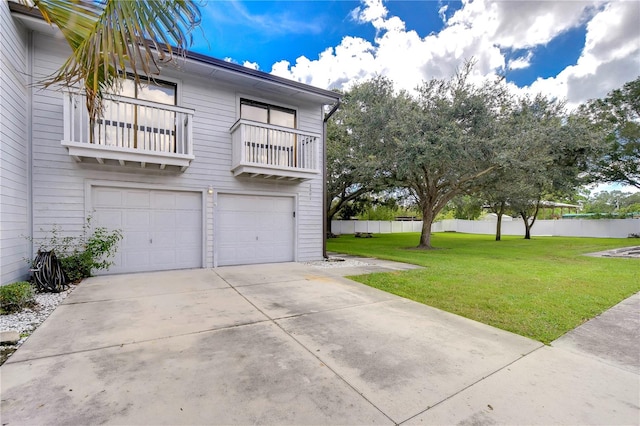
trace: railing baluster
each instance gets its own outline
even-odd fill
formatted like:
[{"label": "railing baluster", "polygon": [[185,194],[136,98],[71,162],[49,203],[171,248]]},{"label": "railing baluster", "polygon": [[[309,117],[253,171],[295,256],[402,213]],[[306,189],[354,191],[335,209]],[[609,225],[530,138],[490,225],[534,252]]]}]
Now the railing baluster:
[{"label": "railing baluster", "polygon": [[160,133],[160,122],[163,115],[159,109],[154,109],[153,114],[155,119],[154,122],[154,126],[152,129],[152,131],[155,136],[160,152],[168,152],[168,147],[165,143],[163,136],[162,138],[162,133]]},{"label": "railing baluster", "polygon": [[64,94],[63,103],[63,141],[75,144],[93,144],[111,148],[140,151],[154,151],[162,154],[193,155],[192,126],[193,110],[177,106],[157,104],[153,102],[116,96],[105,97],[102,114],[94,120],[90,119],[86,105],[86,96],[70,92]]},{"label": "railing baluster", "polygon": [[158,150],[165,153],[168,149],[165,145],[162,137],[160,131],[160,110],[156,109],[152,111],[153,118],[154,117],[153,121],[153,125],[151,131],[152,135],[157,142]]},{"label": "railing baluster", "polygon": [[116,122],[115,127],[116,127],[117,141],[118,146],[122,147],[126,146],[125,142],[123,125],[124,115],[125,114],[124,109],[125,106],[121,103],[117,104]]},{"label": "railing baluster", "polygon": [[175,132],[172,134],[170,133],[173,139],[175,146],[175,153],[183,153],[183,148],[180,140],[178,136],[181,128],[184,128],[184,126],[179,126],[178,123],[182,123],[182,113],[175,113],[173,117],[173,129],[170,129],[170,132]]},{"label": "railing baluster", "polygon": [[148,129],[149,135],[153,142],[156,150],[162,152],[164,151],[164,147],[162,146],[160,138],[159,139],[156,126],[157,124],[157,110],[150,110],[150,129]]},{"label": "railing baluster", "polygon": [[183,144],[186,146],[184,154],[194,155],[193,154],[193,117],[194,116],[185,114],[185,118],[187,125],[187,131],[184,136]]},{"label": "railing baluster", "polygon": [[[82,114],[82,110],[78,110],[78,95],[72,95],[71,115],[74,122],[73,130],[71,131],[73,135],[71,139],[74,142],[83,142],[83,131],[85,126],[89,124],[84,118]],[[79,124],[78,127],[78,133],[76,136],[75,124],[76,118]]]},{"label": "railing baluster", "polygon": [[150,138],[147,130],[148,124],[148,115],[146,106],[141,106],[141,123],[143,143],[143,149],[148,150],[154,150],[152,144],[151,138]]},{"label": "railing baluster", "polygon": [[277,126],[255,123],[241,120],[232,127],[233,159],[234,163],[262,165],[274,167],[281,167],[295,169],[317,170],[319,158],[319,146],[320,136],[292,129],[290,130]]}]

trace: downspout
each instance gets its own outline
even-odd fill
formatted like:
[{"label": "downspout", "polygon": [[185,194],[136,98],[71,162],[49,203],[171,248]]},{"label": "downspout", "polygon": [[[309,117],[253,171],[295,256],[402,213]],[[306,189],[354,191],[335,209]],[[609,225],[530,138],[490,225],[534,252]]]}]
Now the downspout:
[{"label": "downspout", "polygon": [[322,204],[323,208],[322,229],[323,234],[322,236],[323,246],[322,250],[323,258],[328,259],[326,246],[327,240],[327,228],[326,224],[327,200],[327,122],[336,111],[337,111],[341,104],[340,99],[338,99],[336,103],[326,115],[323,121],[323,145],[322,143],[323,151],[323,174],[322,172],[323,180],[323,188],[322,195],[323,193]]},{"label": "downspout", "polygon": [[27,64],[27,97],[26,101],[27,107],[26,142],[27,150],[26,154],[27,166],[27,228],[29,236],[28,241],[28,258],[33,260],[34,254],[34,246],[33,242],[34,232],[34,218],[33,205],[34,201],[33,192],[33,101],[33,92],[34,80],[33,76],[34,66],[34,34],[33,30],[28,30],[27,37],[27,52],[26,56]]}]

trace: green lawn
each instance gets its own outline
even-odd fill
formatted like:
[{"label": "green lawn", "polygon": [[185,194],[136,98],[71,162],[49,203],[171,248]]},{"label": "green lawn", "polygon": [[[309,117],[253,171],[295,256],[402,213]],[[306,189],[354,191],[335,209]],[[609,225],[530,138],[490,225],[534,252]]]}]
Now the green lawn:
[{"label": "green lawn", "polygon": [[419,233],[399,234],[377,234],[371,239],[358,239],[349,234],[328,241],[327,247],[329,251],[374,257],[421,265],[426,268],[412,271],[363,275],[349,278],[371,286],[540,341],[547,344],[572,329],[640,290],[640,259],[589,258],[581,254],[628,246],[640,245],[640,241],[632,239],[612,239],[541,237],[525,240],[521,237],[505,237],[499,242],[494,241],[492,236],[448,233],[433,234],[432,244],[439,249],[427,251],[413,249],[419,242]]}]

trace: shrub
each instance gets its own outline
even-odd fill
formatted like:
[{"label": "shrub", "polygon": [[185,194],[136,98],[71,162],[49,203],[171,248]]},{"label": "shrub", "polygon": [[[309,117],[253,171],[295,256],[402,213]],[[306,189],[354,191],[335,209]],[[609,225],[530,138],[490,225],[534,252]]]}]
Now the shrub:
[{"label": "shrub", "polygon": [[30,283],[22,281],[2,286],[0,286],[0,314],[6,314],[19,311],[28,306],[34,303],[34,290]]},{"label": "shrub", "polygon": [[83,227],[82,235],[76,237],[72,236],[61,236],[61,231],[56,225],[51,231],[41,242],[39,250],[44,251],[52,250],[56,253],[64,271],[70,282],[78,282],[84,278],[91,276],[94,270],[108,269],[113,263],[110,259],[116,252],[118,243],[122,238],[122,232],[118,230],[110,231],[103,227],[92,229],[90,223],[92,217],[88,217]]},{"label": "shrub", "polygon": [[91,276],[91,269],[92,261],[90,255],[87,251],[83,251],[67,256],[62,257],[59,259],[63,270],[70,282],[74,283],[82,280],[83,278]]}]

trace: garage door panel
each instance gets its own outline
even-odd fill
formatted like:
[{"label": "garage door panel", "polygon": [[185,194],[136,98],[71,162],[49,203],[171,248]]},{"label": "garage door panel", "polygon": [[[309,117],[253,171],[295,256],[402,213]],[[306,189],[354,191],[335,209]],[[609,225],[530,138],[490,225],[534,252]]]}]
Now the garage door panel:
[{"label": "garage door panel", "polygon": [[216,236],[217,258],[219,265],[282,262],[294,260],[294,229],[295,221],[293,217],[294,202],[292,197],[255,196],[220,194],[218,198],[218,206],[214,220],[217,220]]},{"label": "garage door panel", "polygon": [[130,250],[130,249],[139,250],[146,249],[149,244],[150,237],[147,231],[130,231],[123,231],[123,239],[121,245],[123,249]]},{"label": "garage door panel", "polygon": [[161,267],[166,264],[175,262],[176,251],[175,248],[168,248],[164,249],[156,249],[149,253],[150,263],[155,267]]},{"label": "garage door panel", "polygon": [[123,203],[117,207],[132,208],[150,208],[150,196],[149,191],[143,190],[135,190],[129,189],[124,191]]},{"label": "garage door panel", "polygon": [[191,232],[179,232],[175,234],[175,241],[178,247],[195,247],[199,245],[201,241],[201,233],[193,231]]},{"label": "garage door panel", "polygon": [[194,224],[201,222],[201,211],[185,211],[178,214],[178,220],[176,220],[176,229],[189,229],[193,228]]},{"label": "garage door panel", "polygon": [[194,258],[198,258],[200,255],[200,250],[192,248],[190,249],[182,249],[176,250],[176,256],[179,262],[190,263],[192,263]]},{"label": "garage door panel", "polygon": [[127,268],[138,267],[149,267],[149,262],[150,256],[148,251],[144,250],[135,250],[131,249],[124,252],[121,255],[123,265],[122,266]]},{"label": "garage door panel", "polygon": [[177,216],[175,212],[171,211],[154,211],[151,215],[151,221],[152,225],[158,229],[166,228],[167,229],[175,229]]},{"label": "garage door panel", "polygon": [[123,229],[123,222],[122,213],[117,210],[103,210],[101,211],[97,211],[92,214],[92,223],[104,227],[108,229]]},{"label": "garage door panel", "polygon": [[147,211],[133,210],[124,210],[123,213],[123,225],[126,230],[147,229],[150,223],[151,212]]},{"label": "garage door panel", "polygon": [[271,211],[277,213],[291,213],[291,202],[288,201],[290,200],[282,200],[284,201],[275,202],[272,207]]},{"label": "garage door panel", "polygon": [[168,209],[172,210],[180,207],[176,203],[176,199],[175,194],[171,193],[153,193],[151,200],[151,207],[154,209]]},{"label": "garage door panel", "polygon": [[192,194],[187,195],[181,194],[177,194],[175,199],[176,201],[176,206],[183,210],[200,210],[201,208],[202,196],[198,194],[197,198],[191,195]]},{"label": "garage door panel", "polygon": [[122,199],[123,195],[122,191],[108,188],[95,188],[93,195],[93,203],[94,207],[113,206],[118,207],[122,205]]},{"label": "garage door panel", "polygon": [[231,225],[237,228],[243,227],[244,222],[250,223],[256,220],[255,215],[256,214],[242,210],[238,210],[236,211],[232,211],[231,218],[235,219]]},{"label": "garage door panel", "polygon": [[[216,240],[220,242],[219,243],[220,247],[225,245],[225,241],[231,241],[236,238],[240,238],[240,237],[235,231],[231,230],[223,230],[217,233]],[[230,244],[226,244],[227,246]]]},{"label": "garage door panel", "polygon": [[174,245],[176,238],[175,232],[169,231],[153,231],[152,244],[164,247],[170,247]]},{"label": "garage door panel", "polygon": [[202,266],[202,220],[201,193],[195,192],[132,189],[124,188],[94,187],[92,193],[92,203],[95,209],[95,225],[123,231],[123,239],[120,243],[117,254],[113,259],[115,263],[107,273],[150,271],[199,267]]}]

